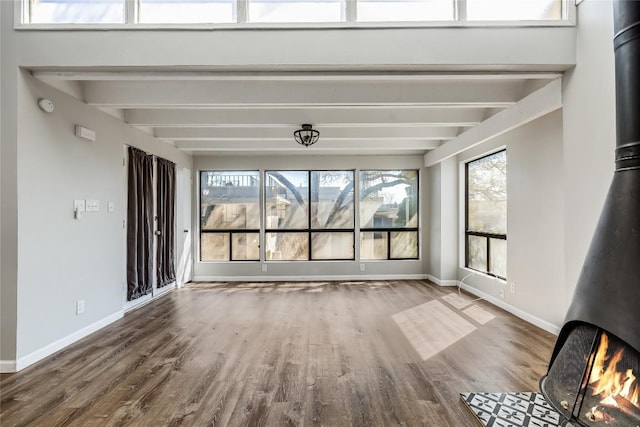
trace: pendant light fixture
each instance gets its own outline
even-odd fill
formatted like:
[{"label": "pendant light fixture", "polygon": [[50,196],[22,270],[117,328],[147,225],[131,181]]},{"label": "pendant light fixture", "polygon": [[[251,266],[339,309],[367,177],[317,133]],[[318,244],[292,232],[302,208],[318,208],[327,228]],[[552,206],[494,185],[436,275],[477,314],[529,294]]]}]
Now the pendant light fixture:
[{"label": "pendant light fixture", "polygon": [[312,129],[312,124],[301,124],[302,128],[294,132],[294,138],[296,142],[307,147],[317,142],[320,134],[319,131]]}]

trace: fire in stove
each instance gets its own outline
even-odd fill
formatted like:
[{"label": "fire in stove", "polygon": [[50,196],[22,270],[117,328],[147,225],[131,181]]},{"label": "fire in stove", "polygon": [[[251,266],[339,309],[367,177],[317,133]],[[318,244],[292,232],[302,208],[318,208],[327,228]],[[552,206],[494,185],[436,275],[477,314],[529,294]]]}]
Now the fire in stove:
[{"label": "fire in stove", "polygon": [[603,422],[604,424],[639,425],[640,421],[640,385],[637,380],[637,372],[634,373],[633,368],[626,364],[625,350],[624,346],[617,348],[611,345],[607,333],[601,332],[600,341],[597,352],[591,354],[588,366],[592,366],[586,387],[586,395],[596,400],[597,404],[591,407],[590,411],[585,416],[590,422]]}]

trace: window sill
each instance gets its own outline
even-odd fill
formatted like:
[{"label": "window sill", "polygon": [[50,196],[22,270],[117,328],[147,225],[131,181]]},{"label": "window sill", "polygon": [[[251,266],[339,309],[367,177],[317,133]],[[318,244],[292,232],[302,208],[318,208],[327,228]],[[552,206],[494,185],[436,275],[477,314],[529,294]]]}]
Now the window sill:
[{"label": "window sill", "polygon": [[460,28],[529,28],[562,27],[575,27],[576,23],[569,20],[538,20],[534,21],[434,21],[412,22],[384,22],[348,23],[344,22],[332,23],[240,23],[218,24],[71,24],[37,24],[19,23],[14,26],[15,30],[24,31],[146,31],[152,30],[163,31],[210,31],[215,30],[228,31],[249,30],[253,31],[260,30],[342,30],[395,29]]}]

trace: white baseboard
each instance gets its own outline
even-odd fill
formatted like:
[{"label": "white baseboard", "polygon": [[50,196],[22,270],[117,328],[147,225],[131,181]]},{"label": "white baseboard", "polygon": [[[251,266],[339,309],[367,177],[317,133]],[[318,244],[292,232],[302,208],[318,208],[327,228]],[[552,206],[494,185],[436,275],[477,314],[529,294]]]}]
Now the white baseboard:
[{"label": "white baseboard", "polygon": [[17,360],[15,364],[15,371],[19,371],[66,347],[81,339],[102,328],[122,318],[124,314],[123,309],[117,312],[79,330],[48,345],[25,356]]},{"label": "white baseboard", "polygon": [[400,274],[396,275],[332,275],[310,276],[197,276],[193,277],[192,281],[197,282],[244,282],[248,281],[257,282],[281,282],[304,281],[347,281],[370,280],[420,280],[427,279],[427,275],[423,274]]},{"label": "white baseboard", "polygon": [[455,279],[451,280],[445,280],[437,278],[431,275],[427,275],[427,279],[440,286],[444,287],[453,286],[457,286],[459,282]]},{"label": "white baseboard", "polygon": [[16,361],[14,360],[0,360],[0,373],[12,373],[16,372]]},{"label": "white baseboard", "polygon": [[461,288],[470,293],[482,298],[487,301],[532,324],[540,328],[557,336],[560,331],[560,327],[522,310],[514,306],[507,303],[503,300],[479,290],[471,286],[461,282]]},{"label": "white baseboard", "polygon": [[135,300],[126,302],[124,306],[124,312],[125,314],[142,307],[154,301],[159,298],[168,294],[172,290],[176,289],[176,283],[172,281],[172,283],[155,291],[157,292],[153,295],[149,294],[141,297]]}]

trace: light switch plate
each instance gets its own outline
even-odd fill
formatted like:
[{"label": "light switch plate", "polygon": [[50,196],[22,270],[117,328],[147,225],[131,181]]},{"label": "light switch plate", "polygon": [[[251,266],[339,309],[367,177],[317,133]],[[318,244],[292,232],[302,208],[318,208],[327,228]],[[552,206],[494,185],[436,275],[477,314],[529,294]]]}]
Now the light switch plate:
[{"label": "light switch plate", "polygon": [[85,205],[86,211],[89,212],[95,212],[99,211],[99,201],[97,200],[91,200],[87,199]]},{"label": "light switch plate", "polygon": [[113,211],[114,213],[114,203],[112,202],[108,202],[108,212],[112,213]]},{"label": "light switch plate", "polygon": [[75,212],[85,212],[85,200],[74,200],[73,207]]}]

